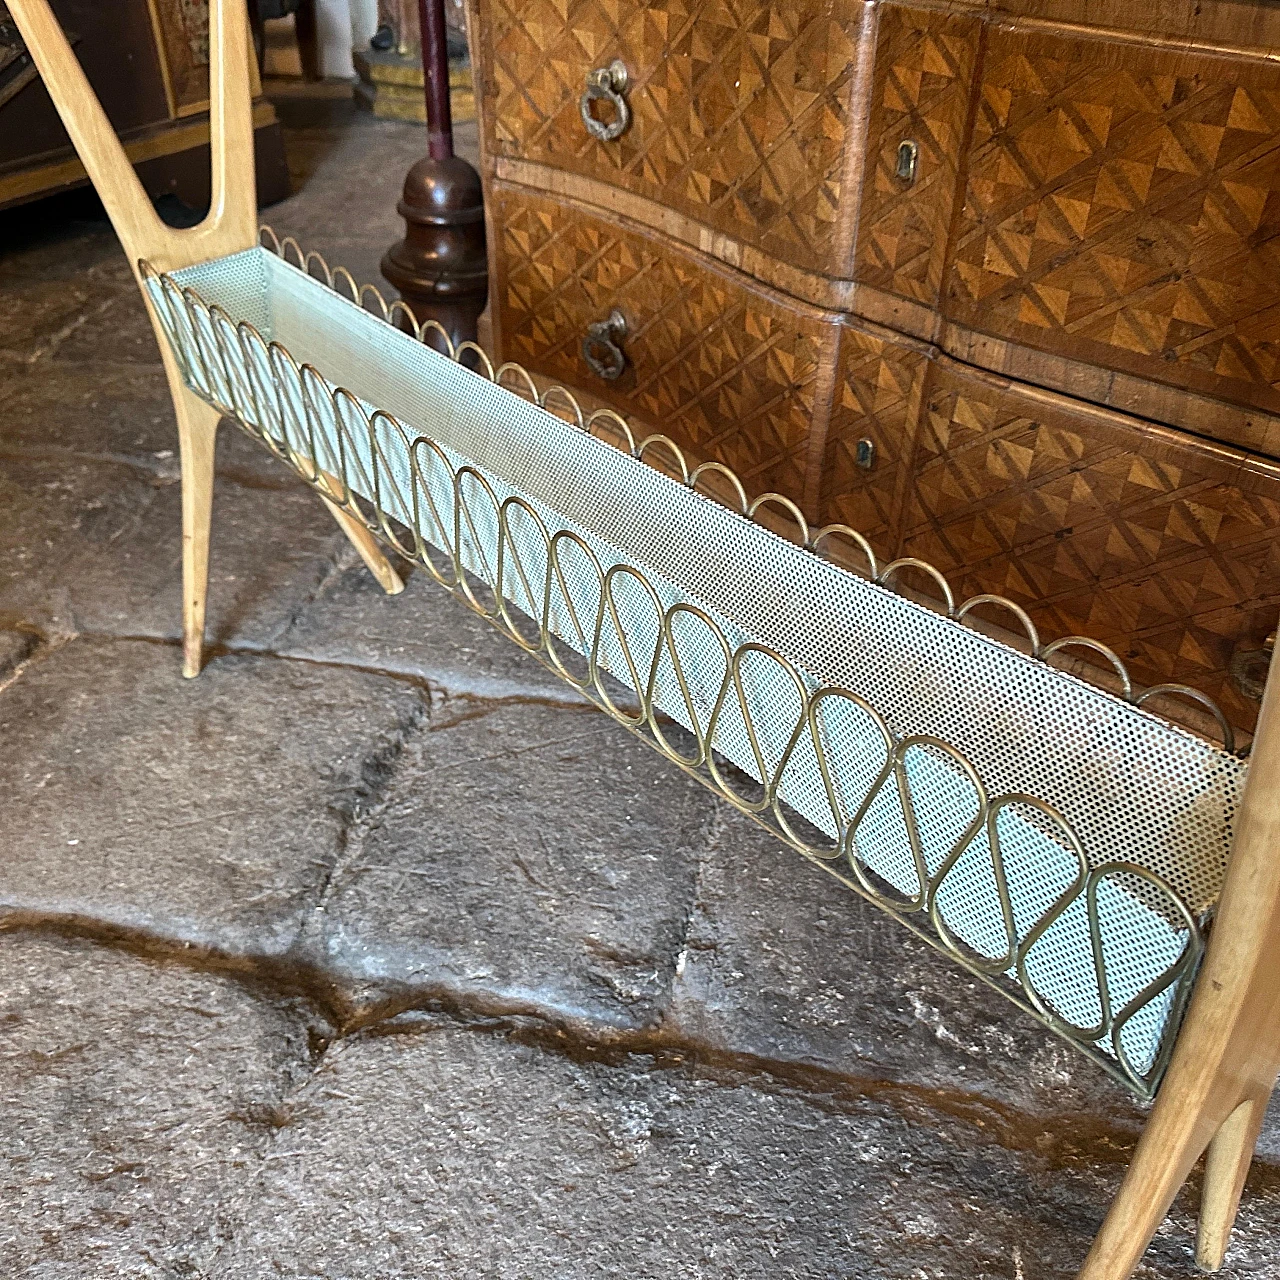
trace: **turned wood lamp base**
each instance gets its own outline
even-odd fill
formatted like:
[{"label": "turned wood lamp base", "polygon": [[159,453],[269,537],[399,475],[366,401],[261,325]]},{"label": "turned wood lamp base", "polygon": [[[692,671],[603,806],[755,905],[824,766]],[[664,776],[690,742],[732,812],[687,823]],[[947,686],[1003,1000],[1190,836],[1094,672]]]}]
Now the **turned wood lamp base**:
[{"label": "turned wood lamp base", "polygon": [[384,277],[397,289],[419,323],[432,319],[444,326],[454,344],[476,339],[476,324],[488,297],[488,273],[481,180],[475,168],[462,158],[451,155],[444,158],[424,157],[409,170],[397,209],[406,222],[406,238],[386,252],[379,267]]},{"label": "turned wood lamp base", "polygon": [[445,329],[455,347],[462,341],[475,341],[477,320],[487,301],[488,279],[482,183],[474,166],[454,155],[450,98],[447,38],[443,0],[419,0],[421,43],[429,137],[428,155],[409,170],[397,210],[406,221],[406,237],[382,258],[381,273],[397,289],[419,323],[434,319]]}]

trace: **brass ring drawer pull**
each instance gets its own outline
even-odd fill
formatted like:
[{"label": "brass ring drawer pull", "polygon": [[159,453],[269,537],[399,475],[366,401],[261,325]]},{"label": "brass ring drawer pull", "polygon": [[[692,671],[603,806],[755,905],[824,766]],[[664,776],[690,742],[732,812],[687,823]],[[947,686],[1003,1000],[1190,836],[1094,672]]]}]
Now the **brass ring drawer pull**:
[{"label": "brass ring drawer pull", "polygon": [[[629,105],[623,95],[628,83],[628,73],[624,64],[616,58],[609,66],[592,70],[587,74],[586,87],[580,101],[580,112],[587,131],[591,136],[603,141],[613,141],[620,137],[629,125],[631,116]],[[591,107],[594,101],[607,101],[613,108],[613,118],[609,123],[596,118]]]},{"label": "brass ring drawer pull", "polygon": [[620,377],[626,365],[626,358],[618,343],[626,335],[627,327],[625,317],[615,308],[607,319],[589,324],[581,348],[583,357],[592,372],[604,380],[613,381]]},{"label": "brass ring drawer pull", "polygon": [[1251,650],[1237,650],[1230,659],[1229,670],[1232,680],[1238,692],[1251,701],[1261,701],[1276,641],[1275,632],[1267,636],[1261,649]]}]

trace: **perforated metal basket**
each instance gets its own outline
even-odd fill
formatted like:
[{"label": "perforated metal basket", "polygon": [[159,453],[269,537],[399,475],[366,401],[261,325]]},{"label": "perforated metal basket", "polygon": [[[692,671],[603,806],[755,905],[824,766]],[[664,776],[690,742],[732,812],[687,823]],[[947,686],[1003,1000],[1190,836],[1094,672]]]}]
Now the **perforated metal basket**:
[{"label": "perforated metal basket", "polygon": [[[266,249],[251,250],[161,277],[144,267],[147,287],[188,387],[232,418],[392,546],[674,762],[1044,1021],[1144,1097],[1156,1088],[1203,948],[1203,926],[1220,891],[1244,766],[1232,753],[1049,664],[1032,627],[1030,655],[970,628],[948,596],[948,617],[889,588],[899,565],[880,567],[856,533],[826,533],[866,552],[870,579],[825,560],[797,510],[800,546],[752,519],[785,499],[751,503],[726,468],[677,466],[677,479],[648,464],[623,422],[610,412],[572,424],[501,385],[477,347],[447,358],[361,308],[351,277],[317,279]],[[730,495],[728,506],[700,491],[706,484]],[[537,399],[527,373],[513,375]]]}]

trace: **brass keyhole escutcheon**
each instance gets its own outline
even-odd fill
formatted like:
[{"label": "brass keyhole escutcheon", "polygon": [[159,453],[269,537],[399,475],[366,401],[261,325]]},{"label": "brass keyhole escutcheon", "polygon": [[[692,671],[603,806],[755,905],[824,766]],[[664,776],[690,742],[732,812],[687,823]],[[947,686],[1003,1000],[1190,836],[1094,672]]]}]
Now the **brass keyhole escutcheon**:
[{"label": "brass keyhole escutcheon", "polygon": [[895,177],[903,184],[909,186],[916,180],[919,156],[919,147],[917,142],[907,138],[899,143],[896,156]]},{"label": "brass keyhole escutcheon", "polygon": [[1252,701],[1260,701],[1265,687],[1276,641],[1276,632],[1266,637],[1262,648],[1254,650],[1237,650],[1230,659],[1229,670],[1234,685],[1244,697]]}]

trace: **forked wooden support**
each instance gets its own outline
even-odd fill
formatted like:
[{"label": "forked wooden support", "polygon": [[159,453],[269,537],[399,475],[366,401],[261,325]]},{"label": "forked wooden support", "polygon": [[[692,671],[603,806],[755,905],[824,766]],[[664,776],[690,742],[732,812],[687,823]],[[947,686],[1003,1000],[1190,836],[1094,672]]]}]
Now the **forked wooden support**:
[{"label": "forked wooden support", "polygon": [[1196,1251],[1198,1266],[1211,1272],[1221,1266],[1265,1109],[1280,1072],[1280,744],[1280,669],[1273,655],[1243,796],[1235,821],[1235,833],[1225,884],[1210,934],[1205,960],[1168,1070],[1126,1176],[1080,1273],[1080,1280],[1128,1280],[1177,1194],[1201,1155],[1208,1151]]},{"label": "forked wooden support", "polygon": [[[119,238],[141,289],[138,261],[143,258],[165,273],[252,247],[258,242],[247,10],[243,0],[212,0],[210,11],[210,124],[212,164],[211,205],[207,218],[191,229],[171,229],[158,217],[46,0],[12,0],[8,7]],[[196,676],[201,667],[207,587],[215,444],[219,415],[185,387],[145,288],[142,292],[159,345],[178,424],[182,475],[184,676]],[[384,589],[393,594],[404,588],[398,573],[360,523],[326,499],[326,505]]]}]

